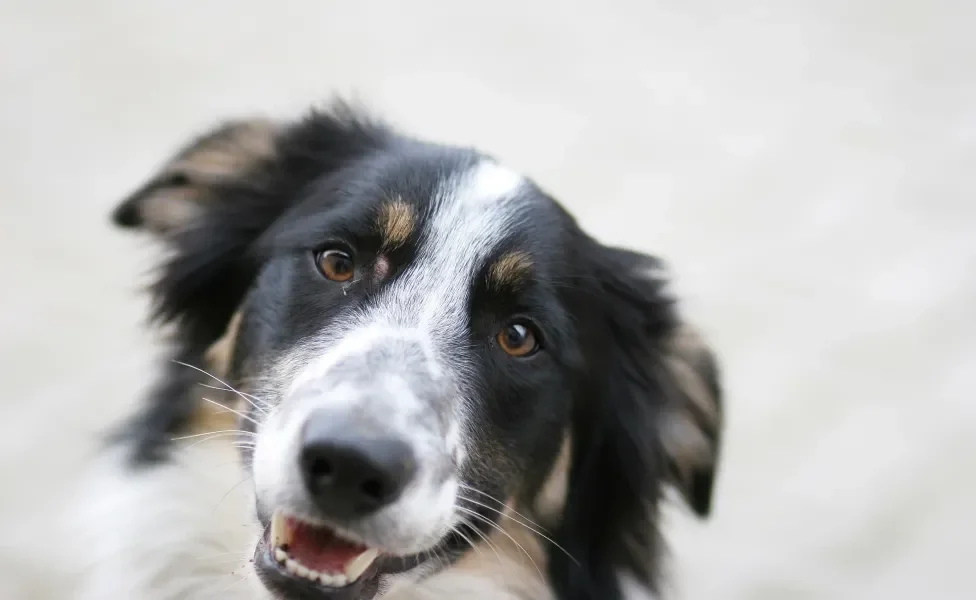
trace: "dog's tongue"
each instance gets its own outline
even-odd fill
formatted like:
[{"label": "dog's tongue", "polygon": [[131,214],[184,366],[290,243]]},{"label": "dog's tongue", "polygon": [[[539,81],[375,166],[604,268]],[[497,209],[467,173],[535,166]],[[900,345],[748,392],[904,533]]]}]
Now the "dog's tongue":
[{"label": "dog's tongue", "polygon": [[317,527],[289,518],[287,525],[291,531],[291,537],[287,551],[290,555],[307,568],[326,573],[342,573],[347,565],[368,549],[367,548],[338,538],[327,529]]}]

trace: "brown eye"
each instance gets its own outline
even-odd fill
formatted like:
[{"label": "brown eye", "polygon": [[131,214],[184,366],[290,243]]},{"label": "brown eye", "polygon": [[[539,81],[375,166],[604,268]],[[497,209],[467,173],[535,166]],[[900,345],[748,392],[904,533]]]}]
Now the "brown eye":
[{"label": "brown eye", "polygon": [[327,279],[338,282],[346,282],[352,279],[354,272],[354,264],[351,257],[346,253],[340,250],[333,249],[320,252],[316,255],[316,263],[319,270]]},{"label": "brown eye", "polygon": [[538,351],[539,345],[536,335],[530,327],[521,323],[510,323],[503,328],[496,336],[496,340],[501,348],[509,355],[515,357],[526,357]]}]

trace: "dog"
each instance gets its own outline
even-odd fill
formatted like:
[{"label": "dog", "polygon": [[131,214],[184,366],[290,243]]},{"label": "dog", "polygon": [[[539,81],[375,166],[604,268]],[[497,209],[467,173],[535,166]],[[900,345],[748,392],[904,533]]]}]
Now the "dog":
[{"label": "dog", "polygon": [[152,235],[167,249],[150,290],[154,317],[169,340],[156,385],[127,421],[113,432],[80,503],[80,520],[89,530],[80,597],[91,599],[182,599],[393,600],[494,599],[613,600],[656,596],[662,591],[664,544],[657,526],[664,494],[674,489],[701,518],[710,513],[722,431],[722,403],[717,358],[696,329],[681,318],[659,258],[597,242],[543,188],[479,151],[424,142],[339,101],[290,122],[250,119],[227,122],[187,144],[112,213],[115,224]]}]

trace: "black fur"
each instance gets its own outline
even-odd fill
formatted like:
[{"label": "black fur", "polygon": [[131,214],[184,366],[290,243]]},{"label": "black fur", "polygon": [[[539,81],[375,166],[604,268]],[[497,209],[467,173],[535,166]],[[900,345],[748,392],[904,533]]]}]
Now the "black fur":
[{"label": "black fur", "polygon": [[[530,213],[507,243],[514,249],[529,244],[540,257],[531,282],[503,293],[477,283],[473,298],[479,317],[472,320],[472,331],[489,334],[498,317],[522,310],[545,322],[547,352],[530,368],[501,362],[486,348],[478,359],[493,367],[473,377],[474,385],[489,393],[478,415],[480,442],[492,461],[477,466],[481,471],[471,474],[482,487],[499,493],[536,488],[554,462],[565,428],[572,430],[573,456],[565,507],[555,539],[566,551],[550,548],[550,581],[560,600],[616,600],[622,597],[617,575],[625,570],[652,589],[659,588],[657,568],[663,548],[656,525],[662,486],[674,477],[675,468],[656,433],[667,409],[682,399],[664,364],[670,337],[682,324],[673,301],[663,293],[664,281],[649,274],[658,261],[642,254],[607,247],[586,236],[555,203],[543,204],[538,213]],[[234,177],[209,186],[201,217],[165,235],[171,251],[152,290],[156,320],[176,326],[174,357],[202,367],[204,353],[225,331],[234,313],[254,297],[240,334],[245,346],[279,345],[325,325],[339,302],[294,283],[302,268],[297,250],[316,240],[316,217],[327,205],[317,199],[360,194],[381,171],[411,165],[401,157],[428,161],[432,171],[400,173],[398,181],[421,197],[432,174],[472,161],[472,151],[418,144],[339,105],[330,111],[318,112],[276,133],[274,155]],[[198,375],[185,367],[168,364],[142,415],[129,428],[138,462],[157,461],[164,457],[168,441],[192,414]],[[696,470],[685,492],[694,511],[705,516],[711,507],[713,466]],[[118,207],[113,217],[120,226],[141,227],[138,192]],[[714,361],[706,351],[695,368],[718,402],[720,390]],[[412,245],[407,242],[394,259],[395,264],[410,262]],[[263,270],[278,252],[278,268]],[[706,432],[718,449],[718,429]],[[166,181],[176,187],[193,182]]]},{"label": "black fur", "polygon": [[[155,462],[165,455],[173,435],[187,422],[197,401],[200,374],[178,362],[203,367],[205,351],[221,337],[235,311],[239,307],[260,266],[256,242],[277,219],[290,208],[312,182],[390,142],[391,137],[384,125],[369,120],[345,104],[337,102],[329,111],[312,111],[305,119],[279,133],[275,157],[232,179],[214,184],[207,191],[209,204],[200,219],[165,236],[171,253],[162,265],[151,291],[154,321],[177,326],[171,364],[164,365],[160,380],[150,394],[147,408],[126,427],[126,436],[135,438],[133,459],[136,463]],[[144,195],[158,189],[157,185],[149,185],[127,198],[112,214],[113,222],[122,227],[137,227],[144,224],[137,208]],[[193,144],[206,143],[212,135],[199,137]],[[187,180],[165,182],[169,185],[187,184]]]},{"label": "black fur", "polygon": [[586,372],[579,383],[580,392],[574,399],[573,430],[573,453],[568,496],[556,540],[581,564],[582,569],[565,553],[552,551],[550,573],[560,598],[566,600],[621,599],[617,574],[622,567],[657,591],[656,562],[661,549],[656,523],[656,510],[664,469],[663,454],[653,433],[667,396],[653,363],[661,353],[667,334],[678,324],[672,303],[662,293],[664,282],[645,277],[637,269],[657,266],[653,258],[607,248],[588,240],[582,247],[586,269],[574,292],[577,314],[588,315],[583,323]]}]

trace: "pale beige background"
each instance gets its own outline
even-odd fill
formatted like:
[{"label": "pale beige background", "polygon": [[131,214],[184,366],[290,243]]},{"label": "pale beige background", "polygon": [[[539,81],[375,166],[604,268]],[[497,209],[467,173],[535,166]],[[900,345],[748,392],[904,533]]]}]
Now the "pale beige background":
[{"label": "pale beige background", "polygon": [[726,363],[730,425],[714,520],[702,526],[678,511],[667,519],[675,556],[675,594],[688,600],[873,599],[976,599],[976,214],[976,1],[881,0],[764,2],[760,0],[450,1],[163,2],[6,0],[0,4],[0,400],[0,598],[58,598],[61,536],[51,530],[54,517],[72,502],[71,484],[100,430],[136,400],[151,374],[138,283],[152,256],[141,243],[107,227],[107,211],[179,143],[216,119],[255,112],[290,115],[337,90],[355,95],[405,127],[430,138],[480,145],[535,177],[565,201],[600,238],[657,252],[672,260],[691,313],[711,335]]}]

